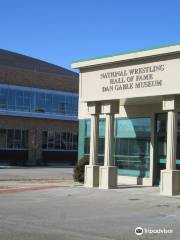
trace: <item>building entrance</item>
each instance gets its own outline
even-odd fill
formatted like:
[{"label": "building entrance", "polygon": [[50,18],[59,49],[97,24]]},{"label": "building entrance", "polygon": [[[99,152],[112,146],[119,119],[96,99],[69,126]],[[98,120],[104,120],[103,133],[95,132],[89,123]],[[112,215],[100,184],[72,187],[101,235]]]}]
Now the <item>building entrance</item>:
[{"label": "building entrance", "polygon": [[[155,137],[155,149],[154,154],[155,152],[154,161],[154,183],[155,185],[159,185],[160,183],[160,172],[161,170],[166,168],[166,164],[167,146],[167,113],[159,113],[157,114],[156,115]],[[180,114],[177,114],[177,144],[176,163],[176,169],[180,169]]]},{"label": "building entrance", "polygon": [[160,172],[161,170],[166,168],[166,160],[167,142],[167,114],[165,113],[159,113],[161,114],[156,114],[156,118],[155,133],[155,139],[154,150],[155,155],[154,156],[154,183],[155,185],[159,185],[160,181]]}]

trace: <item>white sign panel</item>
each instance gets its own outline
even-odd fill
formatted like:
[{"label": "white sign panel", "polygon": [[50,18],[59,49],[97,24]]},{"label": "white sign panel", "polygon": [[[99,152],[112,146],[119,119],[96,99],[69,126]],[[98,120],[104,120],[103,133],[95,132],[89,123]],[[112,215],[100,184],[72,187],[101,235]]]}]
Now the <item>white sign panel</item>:
[{"label": "white sign panel", "polygon": [[153,96],[175,94],[180,94],[180,59],[174,59],[172,60],[162,61],[145,64],[133,65],[125,67],[111,68],[109,69],[93,71],[82,73],[81,92],[81,101],[92,101],[105,100],[118,99],[138,97]]}]

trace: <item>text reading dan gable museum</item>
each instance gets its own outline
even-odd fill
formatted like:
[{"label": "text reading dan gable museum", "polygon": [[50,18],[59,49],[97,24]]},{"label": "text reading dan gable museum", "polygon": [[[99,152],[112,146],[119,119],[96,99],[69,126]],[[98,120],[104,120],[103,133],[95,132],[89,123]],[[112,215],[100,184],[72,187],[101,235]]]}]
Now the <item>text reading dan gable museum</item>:
[{"label": "text reading dan gable museum", "polygon": [[128,89],[138,88],[151,87],[162,86],[162,80],[156,80],[155,72],[164,71],[165,67],[164,65],[156,65],[158,66],[154,66],[139,68],[132,68],[128,70],[126,69],[118,71],[102,73],[100,76],[101,79],[109,79],[109,85],[107,86],[103,86],[102,88],[102,92],[111,91],[116,91]]},{"label": "text reading dan gable museum", "polygon": [[[112,64],[109,68],[101,66],[97,68],[92,70],[90,69],[82,72],[83,81],[81,81],[82,90],[81,101],[97,101],[127,98],[132,98],[149,96],[153,96],[169,94],[176,94],[178,88],[180,88],[180,71],[179,73],[180,65],[180,59],[172,59],[174,60],[157,61],[152,63],[148,63],[136,64],[131,63],[131,65],[127,66],[123,63],[124,66],[121,65],[117,68],[117,64]],[[174,75],[175,72],[179,74]]]}]

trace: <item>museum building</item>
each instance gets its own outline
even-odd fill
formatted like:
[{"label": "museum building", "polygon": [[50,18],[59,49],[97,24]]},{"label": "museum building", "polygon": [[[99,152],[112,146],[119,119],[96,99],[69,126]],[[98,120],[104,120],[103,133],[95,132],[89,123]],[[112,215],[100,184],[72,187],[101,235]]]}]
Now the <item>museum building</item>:
[{"label": "museum building", "polygon": [[166,195],[173,195],[180,194],[180,83],[180,44],[163,47],[102,57],[79,61],[72,63],[72,67],[80,69],[79,96],[79,141],[78,158],[88,155],[90,159],[89,165],[85,166],[85,185],[88,187],[97,187],[106,189],[116,187],[117,184],[139,184],[147,186],[160,185],[160,193]]},{"label": "museum building", "polygon": [[1,49],[0,52],[0,165],[44,165],[75,164],[77,159],[78,125],[77,113],[78,111],[78,87],[79,83],[78,74],[72,71],[37,59]]}]

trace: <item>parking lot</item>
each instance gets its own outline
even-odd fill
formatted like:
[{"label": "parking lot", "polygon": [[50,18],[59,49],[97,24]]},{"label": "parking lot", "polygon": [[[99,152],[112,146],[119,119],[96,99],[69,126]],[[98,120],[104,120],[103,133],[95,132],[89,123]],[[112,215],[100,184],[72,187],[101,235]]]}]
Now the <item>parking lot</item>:
[{"label": "parking lot", "polygon": [[[41,188],[33,189],[33,186],[44,186],[45,182],[38,180],[31,183],[31,188],[23,188],[19,191],[0,192],[0,239],[7,240],[39,240],[43,239],[50,240],[97,240],[156,239],[180,239],[180,233],[179,229],[180,225],[180,197],[165,197],[159,196],[159,187],[120,186],[116,189],[109,190],[89,189],[79,185],[74,185],[70,179],[59,179],[59,186],[56,179],[54,184],[54,188],[51,182],[47,181],[45,188]],[[66,177],[72,175],[72,169],[57,169],[53,171],[57,173],[56,178],[61,171]],[[39,172],[43,178],[46,171],[47,177],[52,175],[51,168],[48,176],[48,169],[42,174],[43,170],[38,169],[32,174],[29,172],[27,176],[36,176]],[[171,233],[145,233],[145,231],[164,230],[171,230]],[[135,227],[142,227],[144,232],[140,237],[135,234]],[[17,177],[20,170],[16,170],[13,175]],[[24,176],[25,173],[20,175]]]}]

